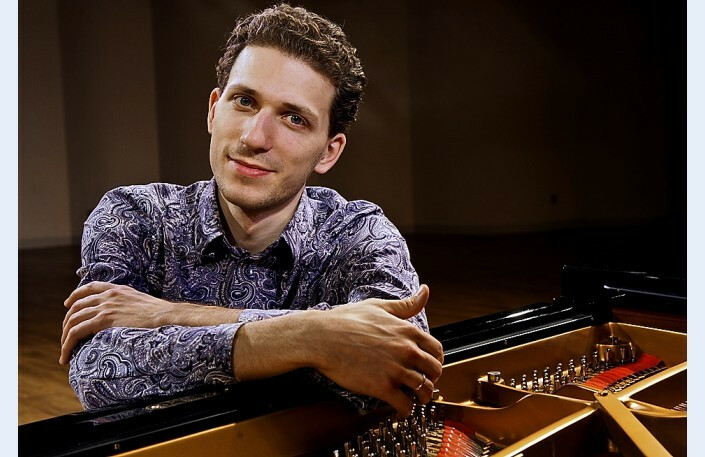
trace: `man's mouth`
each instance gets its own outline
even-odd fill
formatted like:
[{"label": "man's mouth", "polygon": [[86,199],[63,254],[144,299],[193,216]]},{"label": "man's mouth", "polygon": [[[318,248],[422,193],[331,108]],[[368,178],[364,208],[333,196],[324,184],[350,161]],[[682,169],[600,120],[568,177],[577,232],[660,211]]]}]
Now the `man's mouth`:
[{"label": "man's mouth", "polygon": [[274,171],[261,165],[248,162],[241,159],[235,159],[229,158],[229,161],[233,164],[236,171],[241,174],[247,177],[259,177],[267,175]]}]

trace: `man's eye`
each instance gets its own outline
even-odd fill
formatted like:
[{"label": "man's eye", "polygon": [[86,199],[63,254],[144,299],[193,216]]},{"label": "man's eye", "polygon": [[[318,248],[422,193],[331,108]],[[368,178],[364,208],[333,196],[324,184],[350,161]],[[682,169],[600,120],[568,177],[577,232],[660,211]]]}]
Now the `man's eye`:
[{"label": "man's eye", "polygon": [[305,125],[305,121],[301,116],[294,114],[288,116],[291,123],[295,125]]},{"label": "man's eye", "polygon": [[242,106],[248,107],[251,106],[253,102],[251,98],[247,96],[237,96],[235,99],[236,103]]}]

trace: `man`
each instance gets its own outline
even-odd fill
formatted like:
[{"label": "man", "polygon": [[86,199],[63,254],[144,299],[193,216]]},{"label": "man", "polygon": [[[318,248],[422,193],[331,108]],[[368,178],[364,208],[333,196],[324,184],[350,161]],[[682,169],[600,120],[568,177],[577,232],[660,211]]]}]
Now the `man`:
[{"label": "man", "polygon": [[353,123],[366,80],[358,58],[339,26],[301,8],[279,5],[239,20],[217,65],[218,86],[210,95],[207,125],[211,135],[210,164],[215,178],[186,187],[164,184],[118,188],[106,194],[84,225],[80,286],[67,298],[60,363],[70,363],[70,383],[86,408],[188,391],[204,385],[267,378],[305,367],[364,409],[366,395],[388,402],[402,417],[409,414],[414,398],[426,404],[441,373],[442,346],[429,335],[424,309],[430,291],[419,283],[402,236],[375,205],[362,201],[348,202],[331,189],[305,187],[311,172],[324,173],[334,166],[346,146],[345,130]]}]

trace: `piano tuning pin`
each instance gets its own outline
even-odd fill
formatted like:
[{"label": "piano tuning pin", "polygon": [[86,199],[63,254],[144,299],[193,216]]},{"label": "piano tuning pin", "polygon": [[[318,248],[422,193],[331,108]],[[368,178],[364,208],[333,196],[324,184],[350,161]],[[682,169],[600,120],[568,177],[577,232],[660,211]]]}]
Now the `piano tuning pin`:
[{"label": "piano tuning pin", "polygon": [[433,404],[429,409],[429,414],[431,425],[432,430],[436,428],[437,422],[436,408]]},{"label": "piano tuning pin", "polygon": [[528,387],[526,374],[522,374],[521,383],[521,389],[524,390],[528,390]]},{"label": "piano tuning pin", "polygon": [[510,381],[510,387],[516,388],[516,382],[514,378],[511,378]]},{"label": "piano tuning pin", "polygon": [[587,359],[585,355],[582,355],[580,363],[581,363],[580,376],[580,381],[585,381],[587,378],[587,367],[588,369],[587,363]]},{"label": "piano tuning pin", "polygon": [[552,393],[551,379],[550,376],[549,369],[547,366],[544,370],[543,375],[543,391],[546,393]]}]

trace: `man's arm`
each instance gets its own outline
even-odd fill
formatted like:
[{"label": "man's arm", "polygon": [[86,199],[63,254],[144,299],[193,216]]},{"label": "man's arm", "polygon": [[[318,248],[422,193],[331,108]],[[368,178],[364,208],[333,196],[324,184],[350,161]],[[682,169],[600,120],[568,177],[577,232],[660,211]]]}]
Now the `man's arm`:
[{"label": "man's arm", "polygon": [[427,301],[429,293],[427,286],[422,286],[416,295],[402,300],[367,299],[361,302],[337,307],[328,311],[307,311],[282,318],[258,321],[243,326],[236,335],[233,354],[233,369],[238,380],[258,379],[273,376],[302,367],[312,367],[340,386],[352,392],[371,396],[387,402],[396,409],[399,415],[405,417],[410,413],[413,401],[405,391],[412,391],[423,404],[430,401],[434,384],[441,375],[443,351],[439,342],[405,319],[420,314]]},{"label": "man's arm", "polygon": [[116,327],[145,328],[154,328],[170,325],[188,326],[192,327],[213,326],[225,323],[237,323],[242,310],[180,302],[172,302],[154,297],[128,286],[96,281],[85,284],[73,291],[63,304],[68,310],[62,325],[61,351],[59,363],[65,364],[69,362],[73,348],[81,341],[106,329]]},{"label": "man's arm", "polygon": [[[439,342],[404,320],[421,312],[428,298],[428,288],[423,286],[416,295],[406,300],[388,300],[370,299],[328,311],[282,312],[287,318],[253,322],[240,330],[232,355],[233,370],[239,380],[265,378],[303,367],[313,367],[343,388],[387,401],[402,413],[410,407],[410,399],[399,390],[404,385],[412,389],[419,385],[419,379],[429,379],[416,394],[421,402],[429,401],[432,388],[439,376],[443,354]],[[126,286],[97,282],[92,282],[75,290],[65,302],[70,309],[64,322],[64,333],[62,337],[62,362],[66,363],[70,355],[69,347],[88,336],[108,329],[120,337],[106,339],[117,346],[104,349],[120,352],[119,346],[129,346],[130,337],[138,336],[138,341],[152,338],[163,344],[165,334],[156,331],[124,332],[122,327],[155,328],[175,324],[197,327],[236,321],[238,310],[184,303],[173,303],[155,298]],[[135,356],[135,348],[124,350],[123,355]],[[121,390],[114,384],[111,390]],[[149,353],[143,353],[142,358],[149,357]],[[96,377],[108,382],[105,376]],[[168,334],[175,335],[176,329]]]},{"label": "man's arm", "polygon": [[[70,322],[81,312],[110,315],[104,321],[94,317],[72,327],[62,344],[65,348],[71,338],[80,338],[77,330],[93,332],[89,325],[104,325],[112,319],[119,326],[98,330],[92,341],[78,351],[71,369],[71,383],[84,405],[97,406],[154,395],[175,394],[208,382],[232,382],[231,373],[235,373],[238,380],[266,378],[304,367],[314,368],[340,386],[350,391],[378,398],[390,404],[404,417],[410,412],[412,400],[401,388],[407,386],[423,404],[429,401],[433,387],[441,372],[442,349],[437,341],[403,319],[419,314],[428,299],[428,290],[424,285],[417,295],[406,300],[389,300],[371,299],[325,311],[290,312],[282,318],[253,322],[237,330],[240,324],[210,328],[202,326],[227,321],[231,310],[187,304],[168,304],[126,286],[117,286],[107,283],[91,283],[75,291],[67,302],[85,300],[89,303],[66,319]],[[221,360],[214,364],[219,370],[193,356],[210,352],[204,359]],[[166,324],[177,321],[193,324],[193,330]],[[232,361],[222,360],[222,354],[229,352],[232,344]],[[230,342],[227,335],[237,335],[236,342]],[[94,300],[107,302],[90,307]],[[93,311],[105,304],[106,311]],[[129,326],[158,328],[124,328]],[[154,316],[150,322],[144,315]]]},{"label": "man's arm", "polygon": [[[238,326],[223,327],[227,332],[237,335],[232,352],[232,369],[238,380],[266,378],[304,367],[314,368],[343,388],[388,402],[402,415],[408,415],[412,399],[401,390],[403,386],[413,390],[419,401],[426,403],[441,372],[442,348],[436,340],[404,319],[420,314],[428,298],[428,288],[422,285],[418,294],[405,300],[368,299],[358,303],[341,306],[329,311],[279,312],[285,317],[252,322],[238,331]],[[195,327],[220,324],[234,318],[233,310],[160,300],[126,286],[94,282],[78,288],[66,301],[74,312],[67,315],[62,340],[62,358],[68,358],[71,340],[83,340],[82,332],[99,333],[86,348],[81,348],[72,367],[72,384],[83,402],[92,406],[104,405],[107,400],[97,392],[107,393],[118,402],[135,398],[135,390],[125,390],[126,383],[140,386],[139,396],[177,393],[212,379],[227,382],[229,373],[213,376],[198,368],[190,374],[180,374],[181,368],[168,366],[169,359],[188,360],[190,352],[203,352],[204,339],[219,339],[217,329],[200,328],[189,331],[172,325],[167,332],[161,327],[178,322]],[[122,360],[123,373],[100,374],[105,360]],[[139,374],[170,380],[171,392],[142,379]],[[160,367],[158,354],[150,349],[167,345],[170,356]],[[217,358],[219,353],[227,353],[229,348],[222,345],[211,357]],[[86,319],[77,323],[76,315]],[[194,372],[203,374],[202,381]]]},{"label": "man's arm", "polygon": [[[84,407],[95,407],[184,392],[206,384],[235,382],[232,372],[231,355],[233,338],[240,325],[237,312],[203,305],[186,305],[184,311],[191,309],[194,313],[171,312],[173,303],[153,297],[160,293],[149,285],[162,282],[154,263],[164,245],[160,228],[164,216],[155,201],[162,196],[144,187],[119,189],[107,193],[85,223],[82,244],[82,267],[78,270],[81,277],[80,286],[65,303],[69,306],[64,328],[61,361],[66,363],[72,352],[69,380]],[[191,326],[196,315],[221,325]],[[161,326],[165,317],[172,324],[186,324]]]}]

